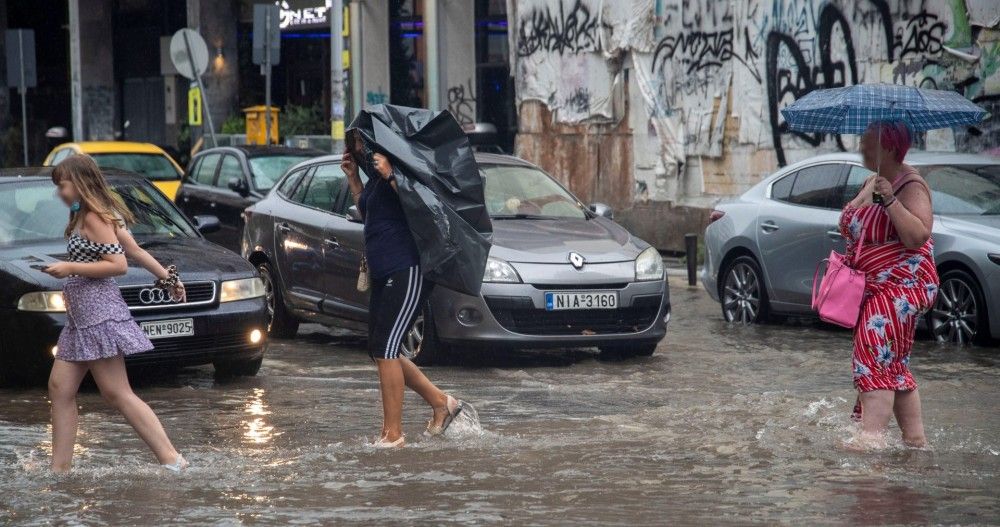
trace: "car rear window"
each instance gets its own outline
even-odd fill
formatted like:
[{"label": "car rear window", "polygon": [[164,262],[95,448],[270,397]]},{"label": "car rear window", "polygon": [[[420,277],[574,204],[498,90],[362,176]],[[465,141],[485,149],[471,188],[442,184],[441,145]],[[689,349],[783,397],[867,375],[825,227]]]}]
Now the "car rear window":
[{"label": "car rear window", "polygon": [[1000,214],[1000,165],[960,165],[956,166],[921,166],[918,170],[931,188],[933,209],[936,214],[959,214],[992,215]]},{"label": "car rear window", "polygon": [[255,187],[259,190],[265,191],[271,189],[290,167],[300,162],[311,158],[311,156],[303,155],[275,155],[271,156],[253,157],[248,160]]}]

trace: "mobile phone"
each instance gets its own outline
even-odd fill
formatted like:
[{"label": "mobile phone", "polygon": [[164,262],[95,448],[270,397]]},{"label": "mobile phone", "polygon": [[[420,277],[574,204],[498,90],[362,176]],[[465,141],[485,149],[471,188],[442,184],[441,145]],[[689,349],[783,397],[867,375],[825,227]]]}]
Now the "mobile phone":
[{"label": "mobile phone", "polygon": [[884,199],[882,195],[876,192],[873,192],[873,195],[872,200],[874,204],[880,204],[880,205],[884,203]]},{"label": "mobile phone", "polygon": [[43,264],[32,264],[28,267],[38,270],[43,271],[49,267],[49,265]]}]

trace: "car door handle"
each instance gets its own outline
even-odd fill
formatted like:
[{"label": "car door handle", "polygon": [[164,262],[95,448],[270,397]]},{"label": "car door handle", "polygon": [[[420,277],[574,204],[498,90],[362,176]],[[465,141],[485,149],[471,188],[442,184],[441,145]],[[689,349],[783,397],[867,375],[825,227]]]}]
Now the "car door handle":
[{"label": "car door handle", "polygon": [[282,233],[287,233],[291,231],[291,228],[287,223],[277,224],[277,230]]},{"label": "car door handle", "polygon": [[216,203],[214,202],[210,202],[209,204],[210,208],[214,208],[216,207]]},{"label": "car door handle", "polygon": [[335,248],[339,248],[341,246],[340,245],[339,241],[335,238],[328,238],[323,240],[324,244],[329,247]]},{"label": "car door handle", "polygon": [[781,228],[773,222],[768,221],[760,224],[761,229],[767,232],[773,232],[778,230]]},{"label": "car door handle", "polygon": [[836,240],[839,239],[843,239],[843,236],[839,230],[840,229],[831,229],[826,232],[827,235]]}]

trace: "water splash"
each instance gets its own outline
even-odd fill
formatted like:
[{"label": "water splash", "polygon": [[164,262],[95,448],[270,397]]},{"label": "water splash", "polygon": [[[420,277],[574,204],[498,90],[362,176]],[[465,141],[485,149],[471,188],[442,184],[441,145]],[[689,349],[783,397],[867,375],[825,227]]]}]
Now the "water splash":
[{"label": "water splash", "polygon": [[478,413],[474,406],[468,403],[464,403],[463,409],[454,419],[444,435],[450,439],[476,438],[484,436],[484,431],[481,425]]}]

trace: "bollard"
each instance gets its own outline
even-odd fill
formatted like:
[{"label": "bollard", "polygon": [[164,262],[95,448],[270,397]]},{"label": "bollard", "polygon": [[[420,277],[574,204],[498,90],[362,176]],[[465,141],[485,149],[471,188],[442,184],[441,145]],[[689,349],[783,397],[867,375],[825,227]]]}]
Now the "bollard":
[{"label": "bollard", "polygon": [[687,264],[687,273],[689,286],[695,286],[697,282],[696,279],[697,257],[697,234],[690,233],[685,235],[685,248]]}]

